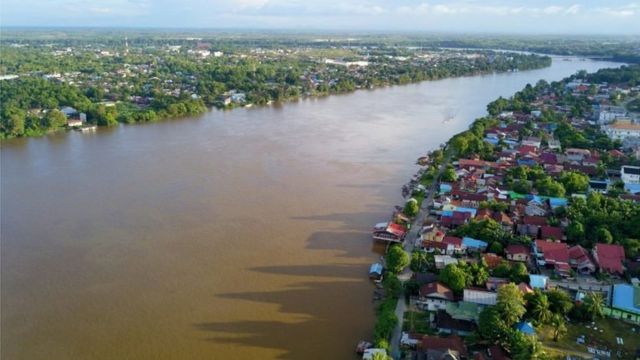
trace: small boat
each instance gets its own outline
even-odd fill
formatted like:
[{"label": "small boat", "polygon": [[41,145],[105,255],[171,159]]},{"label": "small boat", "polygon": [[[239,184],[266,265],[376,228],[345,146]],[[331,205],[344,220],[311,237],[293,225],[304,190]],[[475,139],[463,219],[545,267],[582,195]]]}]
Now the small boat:
[{"label": "small boat", "polygon": [[373,346],[373,344],[372,343],[365,340],[362,340],[357,344],[356,349],[356,353],[362,355],[368,349],[372,348]]}]

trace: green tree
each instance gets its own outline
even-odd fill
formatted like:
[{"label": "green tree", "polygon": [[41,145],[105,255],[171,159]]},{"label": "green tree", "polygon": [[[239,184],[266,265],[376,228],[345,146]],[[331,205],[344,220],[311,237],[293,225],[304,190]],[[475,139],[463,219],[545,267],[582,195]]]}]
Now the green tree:
[{"label": "green tree", "polygon": [[549,302],[549,309],[555,314],[559,314],[564,315],[569,313],[573,307],[573,302],[571,298],[567,292],[563,290],[558,288],[547,290],[546,294],[548,298]]},{"label": "green tree", "polygon": [[505,323],[510,327],[519,321],[526,312],[525,303],[522,293],[518,287],[513,282],[500,287],[498,290],[496,307]]},{"label": "green tree", "polygon": [[411,255],[410,269],[414,272],[427,272],[430,267],[429,255],[423,251],[414,251]]},{"label": "green tree", "polygon": [[464,288],[467,284],[467,274],[459,267],[455,264],[449,264],[442,269],[439,275],[439,279],[442,283],[446,284],[450,289],[456,293],[461,293]]},{"label": "green tree", "polygon": [[598,241],[604,243],[609,244],[613,243],[613,237],[611,233],[607,228],[603,226],[604,227],[599,227],[596,234]]},{"label": "green tree", "polygon": [[601,318],[603,315],[604,303],[602,295],[599,293],[594,292],[590,292],[584,299],[584,308],[586,312],[590,317],[593,321],[597,318]]},{"label": "green tree", "polygon": [[519,262],[516,263],[516,264],[512,266],[510,273],[510,280],[516,283],[524,282],[528,282],[529,273],[526,267],[523,263]]},{"label": "green tree", "polygon": [[478,334],[484,339],[491,343],[499,343],[503,344],[507,341],[508,335],[511,329],[509,327],[504,321],[500,313],[496,307],[490,306],[483,309],[479,316],[478,325]]},{"label": "green tree", "polygon": [[457,175],[454,169],[452,168],[448,168],[442,173],[441,178],[441,180],[444,182],[451,182],[456,181],[457,177]]},{"label": "green tree", "polygon": [[393,273],[400,273],[410,262],[410,258],[406,251],[398,244],[393,244],[389,249],[386,255],[385,260],[387,269]]},{"label": "green tree", "polygon": [[536,289],[536,291],[528,296],[528,306],[530,310],[529,315],[539,324],[544,324],[549,323],[553,315],[550,309],[549,301],[547,295],[540,291],[541,290]]},{"label": "green tree", "polygon": [[566,190],[566,192],[570,194],[586,192],[589,186],[589,178],[587,175],[577,172],[572,171],[570,172],[564,172],[561,174],[560,181],[563,185]]},{"label": "green tree", "polygon": [[567,331],[567,329],[563,315],[559,314],[554,314],[552,317],[551,321],[551,325],[553,330],[553,339],[556,343]]},{"label": "green tree", "polygon": [[417,215],[419,211],[419,206],[417,200],[414,198],[410,198],[406,203],[404,208],[403,210],[404,214],[410,217],[413,217]]},{"label": "green tree", "polygon": [[54,109],[47,112],[43,119],[43,126],[46,128],[56,128],[64,126],[66,123],[66,117],[60,110]]}]

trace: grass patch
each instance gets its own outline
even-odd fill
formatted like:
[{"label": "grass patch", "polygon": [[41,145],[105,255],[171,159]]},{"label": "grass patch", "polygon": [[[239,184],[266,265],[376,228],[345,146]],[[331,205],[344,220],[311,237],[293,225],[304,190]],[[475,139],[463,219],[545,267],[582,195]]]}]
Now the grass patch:
[{"label": "grass patch", "polygon": [[432,335],[437,332],[429,326],[429,322],[430,313],[426,312],[408,311],[404,313],[404,318],[402,328],[404,332],[417,333],[427,334]]},{"label": "grass patch", "polygon": [[[604,318],[595,321],[595,329],[590,322],[575,322],[567,323],[567,332],[558,342],[554,342],[552,328],[547,326],[542,327],[538,332],[540,341],[546,346],[557,349],[563,349],[570,353],[574,351],[587,353],[587,346],[596,346],[600,348],[605,348],[611,351],[612,358],[617,358],[630,359],[634,358],[636,350],[640,347],[640,326],[635,326],[616,319]],[[585,344],[577,344],[577,338],[583,334],[585,338]],[[621,337],[625,343],[620,346],[616,341],[616,337]],[[620,357],[616,356],[620,350]]]}]

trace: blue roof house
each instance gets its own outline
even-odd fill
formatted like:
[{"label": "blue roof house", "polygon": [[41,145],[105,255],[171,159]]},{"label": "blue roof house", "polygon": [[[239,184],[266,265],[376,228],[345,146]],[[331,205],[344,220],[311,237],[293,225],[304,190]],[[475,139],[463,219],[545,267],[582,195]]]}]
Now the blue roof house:
[{"label": "blue roof house", "polygon": [[543,275],[530,274],[529,277],[529,284],[531,288],[536,289],[545,289],[547,284],[548,278],[547,276]]},{"label": "blue roof house", "polygon": [[487,248],[488,244],[486,242],[469,237],[463,237],[462,242],[462,246],[468,249],[468,250],[477,251],[483,250]]},{"label": "blue roof house", "polygon": [[536,334],[535,330],[531,323],[523,321],[515,325],[516,330],[526,335],[533,336],[537,335]]}]

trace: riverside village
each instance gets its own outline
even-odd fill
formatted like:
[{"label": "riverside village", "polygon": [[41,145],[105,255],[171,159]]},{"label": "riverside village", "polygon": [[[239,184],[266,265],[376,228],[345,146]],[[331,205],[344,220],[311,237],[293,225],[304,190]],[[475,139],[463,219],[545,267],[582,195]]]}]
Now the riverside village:
[{"label": "riverside village", "polygon": [[363,359],[381,358],[434,360],[447,359],[640,359],[640,112],[640,66],[624,66],[619,69],[605,69],[589,75],[584,71],[558,82],[529,85],[509,99],[500,98],[487,106],[488,116],[476,120],[469,129],[417,160],[418,172],[402,190],[406,204],[397,207],[391,216],[373,227],[372,239],[385,245],[386,255],[370,267],[369,276],[375,285],[373,298],[377,319],[372,339],[361,340],[356,349]]}]

